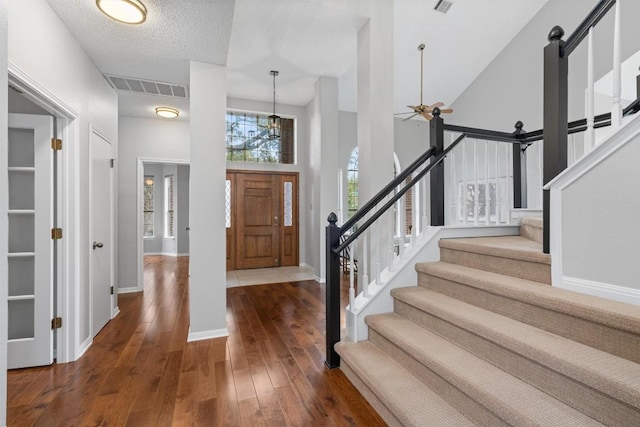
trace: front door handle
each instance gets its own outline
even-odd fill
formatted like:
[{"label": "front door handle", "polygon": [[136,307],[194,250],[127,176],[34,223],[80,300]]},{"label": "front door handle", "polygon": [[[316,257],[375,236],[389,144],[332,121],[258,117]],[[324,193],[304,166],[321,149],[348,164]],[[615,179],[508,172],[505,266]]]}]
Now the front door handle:
[{"label": "front door handle", "polygon": [[95,242],[94,240],[93,245],[93,250],[95,250],[97,248],[102,248],[104,246],[103,243],[99,242]]}]

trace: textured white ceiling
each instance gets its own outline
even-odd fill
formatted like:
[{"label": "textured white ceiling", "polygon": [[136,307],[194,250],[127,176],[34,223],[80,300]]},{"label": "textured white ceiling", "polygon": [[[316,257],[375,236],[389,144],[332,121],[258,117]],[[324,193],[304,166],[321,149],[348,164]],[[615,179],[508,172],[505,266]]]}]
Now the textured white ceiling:
[{"label": "textured white ceiling", "polygon": [[189,61],[193,60],[222,65],[226,64],[233,17],[234,0],[142,0],[148,9],[147,21],[140,25],[126,25],[110,19],[100,12],[93,0],[46,0],[62,20],[102,72],[112,74],[174,83],[189,84]]},{"label": "textured white ceiling", "polygon": [[[190,60],[228,65],[228,96],[270,102],[272,98],[272,79],[269,70],[281,71],[276,81],[278,103],[305,105],[313,98],[315,80],[321,75],[339,78],[340,109],[354,112],[357,106],[356,75],[357,31],[367,20],[366,6],[370,0],[143,0],[149,12],[146,23],[136,26],[129,26],[112,21],[100,13],[93,0],[47,0],[102,72],[188,85]],[[444,102],[449,105],[455,100],[548,0],[456,0],[447,15],[432,10],[438,0],[394,0],[394,9],[394,68],[395,112],[406,111],[406,105],[419,102],[419,59],[418,44],[425,42],[425,103]],[[120,94],[121,115],[144,115],[158,102],[158,97],[133,94]]]}]

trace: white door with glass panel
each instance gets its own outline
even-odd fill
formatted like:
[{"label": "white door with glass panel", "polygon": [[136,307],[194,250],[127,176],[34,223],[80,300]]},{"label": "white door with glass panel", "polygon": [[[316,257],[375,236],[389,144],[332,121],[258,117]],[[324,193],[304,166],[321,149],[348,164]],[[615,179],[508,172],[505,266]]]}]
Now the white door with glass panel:
[{"label": "white door with glass panel", "polygon": [[53,198],[54,179],[51,140],[53,133],[53,117],[17,114],[8,114],[8,183],[9,187],[8,214],[8,330],[7,361],[9,369],[51,364],[53,360],[53,333],[51,327],[53,312],[52,290],[53,286],[53,244],[52,235],[54,203]]}]

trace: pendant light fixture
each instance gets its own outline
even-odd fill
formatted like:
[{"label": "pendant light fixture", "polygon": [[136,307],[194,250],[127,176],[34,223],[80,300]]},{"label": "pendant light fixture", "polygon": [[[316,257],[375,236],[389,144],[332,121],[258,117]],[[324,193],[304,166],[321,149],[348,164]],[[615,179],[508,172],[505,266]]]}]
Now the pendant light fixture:
[{"label": "pendant light fixture", "polygon": [[147,10],[143,3],[138,0],[96,0],[96,5],[104,14],[117,21],[128,24],[141,24],[146,20]]},{"label": "pendant light fixture", "polygon": [[268,135],[269,139],[275,139],[280,138],[281,121],[280,117],[276,115],[275,108],[275,78],[279,75],[279,71],[273,71],[273,70],[269,72],[273,77],[273,114],[268,117],[268,121],[267,125],[268,129]]}]

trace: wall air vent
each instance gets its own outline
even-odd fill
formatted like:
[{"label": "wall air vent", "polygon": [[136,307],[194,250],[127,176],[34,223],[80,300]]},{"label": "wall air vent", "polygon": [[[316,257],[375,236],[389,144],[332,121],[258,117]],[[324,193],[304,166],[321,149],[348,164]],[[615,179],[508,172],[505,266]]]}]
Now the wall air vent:
[{"label": "wall air vent", "polygon": [[188,87],[189,86],[163,82],[147,80],[143,80],[135,78],[105,74],[105,77],[112,87],[116,90],[164,96],[169,96],[187,99],[188,97]]},{"label": "wall air vent", "polygon": [[438,11],[444,14],[448,12],[453,3],[451,1],[445,0],[438,0],[436,6],[435,4],[434,10]]}]

